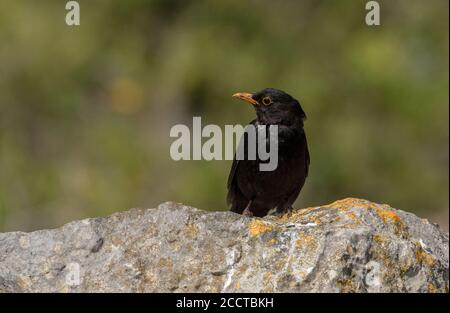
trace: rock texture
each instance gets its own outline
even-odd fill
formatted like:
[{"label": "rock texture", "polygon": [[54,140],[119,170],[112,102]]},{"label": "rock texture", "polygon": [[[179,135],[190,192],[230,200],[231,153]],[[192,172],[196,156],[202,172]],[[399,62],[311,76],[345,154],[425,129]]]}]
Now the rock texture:
[{"label": "rock texture", "polygon": [[270,216],[262,219],[246,217],[229,212],[206,212],[176,203],[165,203],[154,209],[134,209],[103,218],[95,218],[72,222],[58,229],[37,231],[30,233],[16,232],[0,234],[0,292],[243,292],[448,292],[448,235],[431,223],[412,214],[364,200],[349,198],[328,205],[298,210],[283,216]]}]

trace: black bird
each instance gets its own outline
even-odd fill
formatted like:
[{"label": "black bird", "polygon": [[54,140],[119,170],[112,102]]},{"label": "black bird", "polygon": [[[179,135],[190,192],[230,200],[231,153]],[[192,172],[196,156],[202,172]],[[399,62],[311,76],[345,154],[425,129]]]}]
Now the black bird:
[{"label": "black bird", "polygon": [[[308,174],[310,159],[305,132],[303,127],[306,115],[298,101],[283,91],[271,88],[267,88],[254,94],[248,93],[237,93],[232,96],[252,104],[256,111],[257,118],[249,123],[252,125],[278,125],[278,165],[274,171],[261,171],[259,166],[260,162],[256,153],[256,160],[247,159],[248,149],[243,160],[237,160],[235,154],[227,184],[228,190],[227,201],[231,211],[242,214],[261,217],[267,215],[270,210],[276,208],[276,212],[280,214],[292,210],[292,205],[298,196]],[[244,135],[241,139],[247,144],[248,138]]]}]

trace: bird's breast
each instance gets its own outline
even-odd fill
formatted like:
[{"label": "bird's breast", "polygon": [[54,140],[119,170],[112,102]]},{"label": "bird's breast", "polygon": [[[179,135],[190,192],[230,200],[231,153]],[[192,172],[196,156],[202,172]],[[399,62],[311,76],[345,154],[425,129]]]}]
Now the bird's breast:
[{"label": "bird's breast", "polygon": [[237,172],[237,182],[240,189],[247,198],[251,199],[258,197],[266,197],[274,198],[281,197],[285,194],[304,182],[306,174],[305,161],[306,156],[305,151],[302,147],[302,143],[300,138],[290,138],[287,140],[281,137],[278,141],[279,145],[278,147],[277,166],[273,171],[262,171],[260,165],[268,162],[266,161],[245,159],[240,161],[239,168]]}]

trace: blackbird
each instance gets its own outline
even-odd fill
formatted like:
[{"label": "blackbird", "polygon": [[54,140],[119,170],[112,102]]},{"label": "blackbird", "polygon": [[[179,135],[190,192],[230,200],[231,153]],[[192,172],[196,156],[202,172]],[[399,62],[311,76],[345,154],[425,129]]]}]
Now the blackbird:
[{"label": "blackbird", "polygon": [[[259,166],[262,161],[256,156],[255,160],[245,157],[239,161],[235,155],[230,172],[227,185],[228,190],[227,201],[231,211],[242,214],[261,217],[267,215],[271,210],[276,208],[276,214],[282,214],[292,210],[292,205],[298,196],[308,174],[310,159],[305,131],[303,126],[306,115],[298,101],[283,91],[271,88],[267,88],[255,93],[237,93],[232,96],[250,103],[255,108],[257,118],[248,124],[256,126],[261,125],[269,126],[278,125],[278,163],[276,169],[272,171],[261,171]],[[241,140],[247,141],[248,137],[242,136]]]}]

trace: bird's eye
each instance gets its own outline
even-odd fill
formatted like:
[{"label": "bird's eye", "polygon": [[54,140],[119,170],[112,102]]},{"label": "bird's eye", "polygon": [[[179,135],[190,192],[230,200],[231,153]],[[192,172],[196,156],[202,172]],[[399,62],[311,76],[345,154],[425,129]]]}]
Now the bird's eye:
[{"label": "bird's eye", "polygon": [[263,104],[267,106],[271,104],[272,102],[272,101],[270,97],[264,97],[262,100]]}]

